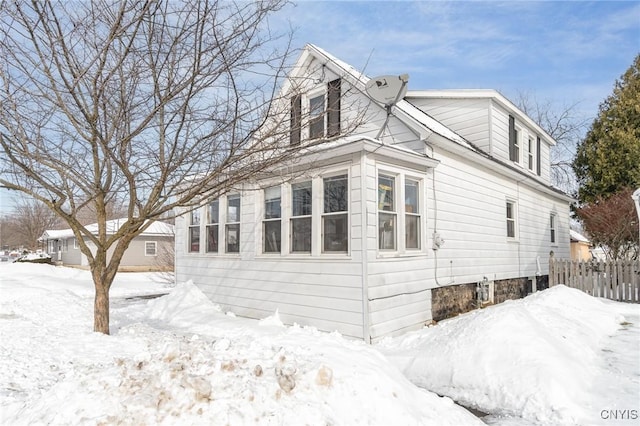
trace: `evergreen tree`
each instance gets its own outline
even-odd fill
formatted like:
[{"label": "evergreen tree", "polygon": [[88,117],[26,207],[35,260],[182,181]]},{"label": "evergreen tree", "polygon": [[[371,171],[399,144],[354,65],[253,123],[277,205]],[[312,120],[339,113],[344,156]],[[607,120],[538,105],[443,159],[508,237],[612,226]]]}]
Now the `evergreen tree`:
[{"label": "evergreen tree", "polygon": [[578,146],[573,166],[579,184],[578,197],[581,202],[590,203],[601,197],[606,198],[626,187],[636,188],[640,186],[640,54],[634,60],[632,65],[615,84],[613,92],[600,106],[598,115],[584,139]]}]

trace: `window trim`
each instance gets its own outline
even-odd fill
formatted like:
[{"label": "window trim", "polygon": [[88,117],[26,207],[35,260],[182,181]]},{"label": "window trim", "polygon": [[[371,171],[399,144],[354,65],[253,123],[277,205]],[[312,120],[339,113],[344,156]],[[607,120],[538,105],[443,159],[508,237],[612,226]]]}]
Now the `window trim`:
[{"label": "window trim", "polygon": [[534,151],[533,147],[534,141],[533,137],[530,134],[528,138],[527,157],[527,169],[532,172],[534,171],[535,164],[534,159]]},{"label": "window trim", "polygon": [[[218,254],[220,251],[220,241],[221,243],[220,232],[221,227],[220,224],[221,214],[220,207],[221,205],[220,198],[215,198],[207,203],[205,207],[206,216],[205,231],[205,253],[212,254]],[[210,234],[208,229],[216,227],[215,235],[217,233],[217,245],[216,250],[209,250],[210,245],[209,240]],[[217,202],[218,207],[217,210],[217,217],[216,222],[211,222],[211,209],[212,205]]]},{"label": "window trim", "polygon": [[[379,163],[376,167],[376,244],[377,258],[422,255],[427,254],[426,247],[426,235],[427,231],[426,220],[427,205],[426,204],[425,186],[426,176],[410,169],[390,165],[383,163]],[[384,211],[379,209],[378,180],[380,175],[391,176],[395,178],[395,192],[394,196],[396,220],[396,246],[394,250],[388,249],[380,249],[380,228],[379,213]],[[413,214],[407,212],[405,203],[406,199],[406,185],[407,181],[418,183],[418,214],[418,242],[419,248],[407,248],[406,232],[407,228],[406,216]]]},{"label": "window trim", "polygon": [[[261,223],[262,223],[260,240],[262,241],[262,249],[261,253],[267,255],[281,255],[283,251],[283,231],[282,227],[283,219],[283,195],[284,193],[282,185],[270,185],[262,188],[262,200]],[[280,211],[278,218],[266,218],[266,206],[267,200],[266,195],[266,191],[272,188],[278,188],[279,194],[279,207]],[[280,235],[279,248],[277,251],[266,251],[267,244],[265,228],[267,223],[274,223],[279,222]]]},{"label": "window trim", "polygon": [[[350,192],[351,190],[348,170],[338,171],[332,173],[324,174],[320,176],[322,185],[321,200],[320,202],[322,207],[320,210],[320,240],[321,248],[320,252],[323,254],[348,254],[350,251],[350,239],[351,234],[350,229]],[[325,218],[333,216],[345,216],[346,224],[346,250],[327,250],[325,246]],[[333,178],[342,177],[343,175],[346,182],[346,210],[343,210],[331,212],[325,212],[325,180]]]},{"label": "window trim", "polygon": [[[201,219],[201,208],[199,207],[192,210],[188,213],[188,217],[187,222],[188,222],[187,231],[187,253],[192,253],[194,254],[201,253],[202,248],[201,239],[201,230],[200,228],[202,220]],[[192,230],[197,231],[197,243],[198,247],[197,250],[193,250],[194,244],[192,237]],[[197,223],[194,223],[194,219],[197,215]]]},{"label": "window trim", "polygon": [[[145,257],[157,257],[157,241],[145,241],[144,244],[144,249]],[[153,254],[149,254],[147,248],[149,243],[153,245]]]},{"label": "window trim", "polygon": [[550,239],[549,240],[551,245],[554,246],[558,245],[557,236],[557,215],[555,212],[551,212],[549,216],[549,227],[550,231],[549,235]]},{"label": "window trim", "polygon": [[[306,178],[292,183],[291,182],[289,194],[290,198],[288,223],[289,235],[288,234],[289,242],[289,253],[296,255],[311,255],[314,251],[314,216],[314,178]],[[310,197],[310,214],[302,215],[294,215],[294,186],[297,185],[309,182],[311,192]],[[310,227],[310,233],[309,237],[310,245],[309,250],[294,250],[294,220],[307,219],[311,220]]]},{"label": "window trim", "polygon": [[[506,236],[509,241],[517,241],[518,237],[518,222],[517,203],[514,199],[507,198],[505,205],[505,226]],[[513,235],[509,235],[509,224],[510,220],[513,224]],[[512,217],[509,217],[509,205],[511,205]]]},{"label": "window trim", "polygon": [[[241,245],[241,233],[242,211],[242,193],[232,193],[225,196],[224,215],[224,239],[222,242],[224,245],[224,253],[230,255],[239,255],[241,251],[240,247]],[[231,198],[235,198],[237,197],[239,201],[237,216],[238,221],[229,221],[229,209],[230,205],[229,200]],[[229,226],[237,226],[237,251],[230,251],[229,248]]]}]

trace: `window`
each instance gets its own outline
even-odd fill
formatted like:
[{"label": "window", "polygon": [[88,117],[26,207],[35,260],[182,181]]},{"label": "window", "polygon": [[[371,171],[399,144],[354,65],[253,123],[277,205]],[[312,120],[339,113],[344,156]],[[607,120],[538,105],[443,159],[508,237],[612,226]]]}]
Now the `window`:
[{"label": "window", "polygon": [[556,243],[556,239],[555,214],[551,214],[550,217],[550,223],[549,221],[550,229],[550,242],[552,243]]},{"label": "window", "polygon": [[196,253],[200,251],[200,211],[196,209],[190,212],[189,231],[189,252],[196,252]]},{"label": "window", "polygon": [[207,207],[207,214],[206,237],[206,252],[211,253],[217,253],[219,250],[219,200],[218,199],[211,201]]},{"label": "window", "polygon": [[264,209],[263,232],[263,251],[266,253],[280,253],[281,249],[281,188],[277,186],[264,189]]},{"label": "window", "polygon": [[420,221],[420,209],[419,182],[407,179],[405,181],[405,247],[408,249],[420,249]]},{"label": "window", "polygon": [[519,135],[515,125],[515,119],[513,116],[509,116],[509,157],[511,161],[518,162],[520,157]]},{"label": "window", "polygon": [[145,244],[145,256],[156,256],[157,254],[157,242],[153,241],[146,241]]},{"label": "window", "polygon": [[324,206],[322,218],[323,252],[348,252],[348,179],[346,174],[323,179],[323,200]]},{"label": "window", "polygon": [[395,176],[379,175],[378,180],[378,208],[379,250],[396,250],[396,219],[397,217],[395,205]]},{"label": "window", "polygon": [[241,205],[241,199],[239,194],[227,196],[227,211],[225,229],[226,253],[238,253],[240,244],[240,221],[241,213],[240,209]]},{"label": "window", "polygon": [[516,238],[516,218],[515,203],[511,201],[506,201],[506,217],[507,233],[507,237],[512,238]]},{"label": "window", "polygon": [[301,116],[302,112],[302,99],[301,95],[295,95],[291,100],[291,107],[290,130],[290,145],[298,145],[301,141],[301,132],[302,120]]},{"label": "window", "polygon": [[[309,139],[315,139],[340,135],[341,107],[341,79],[336,79],[328,83],[324,92],[320,94],[310,96],[308,99],[308,120]],[[303,125],[302,116],[302,95],[296,95],[291,100],[290,135],[290,145],[298,145],[301,141],[302,134],[301,129]]]},{"label": "window", "polygon": [[290,232],[291,236],[291,252],[311,252],[312,214],[312,181],[297,183],[292,185],[292,201],[291,228]]},{"label": "window", "polygon": [[541,174],[541,141],[540,137],[537,137],[536,152],[536,172],[539,177]]},{"label": "window", "polygon": [[73,248],[75,249],[79,249],[79,245],[78,242],[76,238],[74,238],[73,241]]},{"label": "window", "polygon": [[530,137],[528,140],[528,169],[532,171],[533,171],[534,167],[534,152],[533,154],[534,146],[534,142],[533,138]]},{"label": "window", "polygon": [[325,118],[324,114],[325,110],[325,95],[323,94],[309,99],[309,139],[315,139],[324,137],[325,129],[324,122]]}]

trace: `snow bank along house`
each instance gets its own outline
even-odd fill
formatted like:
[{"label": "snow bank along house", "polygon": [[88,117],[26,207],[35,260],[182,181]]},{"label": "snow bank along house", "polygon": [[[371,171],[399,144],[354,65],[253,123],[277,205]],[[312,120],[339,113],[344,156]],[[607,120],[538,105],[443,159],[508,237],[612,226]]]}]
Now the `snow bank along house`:
[{"label": "snow bank along house", "polygon": [[[174,226],[170,224],[156,221],[151,224],[145,231],[132,240],[123,257],[119,269],[123,271],[152,271],[173,269],[170,260],[173,251],[174,241]],[[63,265],[84,268],[88,268],[88,260],[81,251],[71,228],[61,230],[46,230],[40,239],[45,245],[48,253],[54,262],[62,262]],[[115,233],[128,218],[109,220],[106,228],[109,235]],[[91,224],[86,226],[88,231],[97,234],[98,224]],[[92,242],[88,242],[90,249]]]},{"label": "snow bank along house", "polygon": [[226,311],[253,318],[263,318],[278,312],[283,321],[340,333],[371,342],[388,335],[398,334],[488,303],[519,297],[547,285],[549,251],[562,258],[569,257],[569,205],[572,199],[550,185],[549,148],[556,143],[548,134],[501,94],[492,90],[406,91],[406,76],[387,76],[371,79],[316,46],[306,45],[288,81],[306,81],[304,92],[291,98],[291,123],[307,115],[300,130],[290,132],[292,144],[305,137],[320,138],[342,134],[348,122],[361,114],[364,118],[356,131],[321,144],[295,165],[297,172],[286,181],[275,171],[273,178],[246,183],[240,189],[176,219],[176,280],[191,280]]}]

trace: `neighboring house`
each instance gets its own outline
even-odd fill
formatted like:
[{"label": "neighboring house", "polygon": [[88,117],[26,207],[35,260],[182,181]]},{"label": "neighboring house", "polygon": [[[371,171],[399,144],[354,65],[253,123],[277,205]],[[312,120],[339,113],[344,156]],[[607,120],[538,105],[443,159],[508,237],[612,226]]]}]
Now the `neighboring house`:
[{"label": "neighboring house", "polygon": [[576,231],[570,229],[570,243],[571,259],[574,260],[587,260],[587,261],[592,259],[591,246],[589,239],[584,236]]},{"label": "neighboring house", "polygon": [[[170,224],[156,221],[151,224],[145,231],[132,240],[122,259],[119,270],[128,271],[144,271],[172,269],[172,255],[174,248],[174,226]],[[52,260],[67,266],[88,267],[88,261],[85,255],[81,253],[78,243],[71,229],[45,231],[41,238],[47,249],[47,253],[51,256]],[[109,220],[106,225],[108,235],[115,233],[127,219]],[[86,225],[87,230],[95,234],[98,230],[97,224]],[[86,241],[89,248],[94,247],[91,241]]]},{"label": "neighboring house", "polygon": [[[368,97],[365,87],[369,77],[313,45],[306,46],[288,80],[302,85],[302,95],[291,96],[291,144],[306,138],[332,138],[308,151],[308,155],[273,172],[273,177],[246,182],[242,187],[176,219],[176,280],[192,280],[214,302],[239,315],[259,319],[278,311],[282,320],[371,341],[410,330],[474,308],[487,301],[497,302],[522,296],[547,285],[549,252],[561,258],[569,257],[569,205],[573,200],[550,185],[549,149],[556,142],[512,103],[494,90],[410,91],[389,110]],[[363,118],[356,131],[340,137],[358,118]],[[301,130],[294,126],[302,120]]]}]

